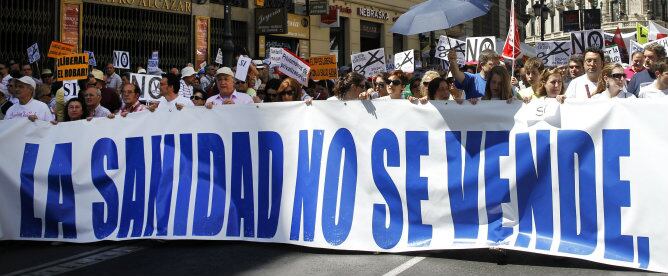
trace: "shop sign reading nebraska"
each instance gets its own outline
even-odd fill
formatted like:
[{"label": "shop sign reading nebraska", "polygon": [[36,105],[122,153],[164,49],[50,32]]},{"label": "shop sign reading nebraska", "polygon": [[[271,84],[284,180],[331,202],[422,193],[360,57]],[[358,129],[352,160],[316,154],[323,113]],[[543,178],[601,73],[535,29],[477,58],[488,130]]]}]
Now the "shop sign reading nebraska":
[{"label": "shop sign reading nebraska", "polygon": [[372,18],[376,19],[387,20],[389,19],[389,13],[384,11],[379,10],[375,10],[367,8],[360,7],[357,9],[357,13],[359,16]]},{"label": "shop sign reading nebraska", "polygon": [[87,0],[91,2],[120,6],[139,8],[155,10],[161,11],[165,11],[190,14],[192,11],[192,0]]}]

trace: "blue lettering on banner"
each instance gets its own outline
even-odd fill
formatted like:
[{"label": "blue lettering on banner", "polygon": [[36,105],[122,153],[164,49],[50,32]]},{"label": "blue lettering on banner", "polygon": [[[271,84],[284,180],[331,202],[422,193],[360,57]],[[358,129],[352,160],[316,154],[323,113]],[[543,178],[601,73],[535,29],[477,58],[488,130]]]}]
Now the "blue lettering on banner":
[{"label": "blue lettering on banner", "polygon": [[277,230],[281,204],[283,184],[284,160],[284,155],[283,142],[280,135],[276,132],[265,131],[258,133],[259,166],[258,189],[258,227],[257,234],[258,238],[273,238]]},{"label": "blue lettering on banner", "polygon": [[[381,204],[377,203],[373,205],[372,226],[372,231],[374,240],[379,247],[385,249],[389,249],[395,247],[401,238],[403,227],[403,210],[401,198],[396,185],[387,171],[385,167],[385,159],[388,167],[400,167],[400,158],[398,141],[397,137],[391,130],[385,129],[381,129],[375,134],[372,142],[371,155],[371,163],[374,182],[387,204]],[[388,216],[388,208],[389,210],[389,219]]]},{"label": "blue lettering on banner", "polygon": [[[348,129],[342,128],[337,131],[331,141],[328,153],[323,194],[322,223],[322,230],[326,241],[333,245],[339,245],[345,241],[351,229],[354,213],[355,199],[357,183],[357,154],[353,137]],[[339,179],[341,179],[341,183],[340,192],[341,196],[340,203],[338,199],[339,191]],[[343,170],[342,175],[339,174],[343,160]],[[341,157],[345,151],[345,158]],[[339,211],[337,217],[337,206]]]},{"label": "blue lettering on banner", "polygon": [[301,130],[299,133],[299,147],[296,182],[295,187],[295,194],[293,206],[290,240],[299,240],[301,232],[301,226],[303,221],[303,241],[313,241],[315,234],[315,226],[316,212],[318,197],[318,191],[324,134],[324,130],[313,130],[313,137],[311,151],[311,155],[309,156],[308,130]]},{"label": "blue lettering on banner", "polygon": [[464,164],[464,176],[462,179],[462,151],[461,153],[462,139],[461,132],[457,131],[446,131],[446,152],[448,176],[448,190],[450,201],[450,206],[453,223],[455,239],[477,239],[479,229],[478,208],[478,175],[480,160],[480,153],[482,137],[482,132],[478,131],[470,131],[466,133],[466,142]]},{"label": "blue lettering on banner", "polygon": [[[96,202],[92,203],[92,221],[94,234],[97,239],[103,239],[109,236],[116,230],[118,223],[118,217],[119,197],[117,187],[112,178],[107,175],[106,170],[119,170],[117,147],[113,140],[106,138],[101,138],[94,144],[91,157],[91,170],[92,182],[102,197],[105,202]],[[106,169],[104,165],[106,160]],[[105,212],[107,216],[105,219]]]},{"label": "blue lettering on banner", "polygon": [[[171,202],[174,170],[174,156],[175,138],[173,134],[164,136],[164,154],[161,154],[162,136],[152,136],[152,152],[151,175],[149,195],[148,200],[147,215],[144,236],[152,236],[155,228],[157,228],[156,236],[167,236],[167,231],[170,215]],[[154,217],[157,218],[157,226]]]},{"label": "blue lettering on banner", "polygon": [[510,189],[508,180],[500,177],[500,157],[509,155],[509,131],[487,131],[485,137],[485,162],[484,166],[485,174],[485,194],[488,223],[488,241],[499,242],[505,239],[512,234],[512,228],[508,227],[503,227],[502,223],[503,215],[501,204],[510,202]]},{"label": "blue lettering on banner", "polygon": [[58,238],[60,224],[62,224],[63,234],[63,238],[68,239],[75,239],[77,236],[76,227],[75,202],[72,178],[72,143],[64,143],[55,145],[54,153],[48,176],[48,182],[47,203],[45,215],[45,238]]},{"label": "blue lettering on banner", "polygon": [[126,138],[126,172],[124,186],[123,190],[122,207],[120,219],[120,224],[117,236],[119,238],[126,238],[128,234],[130,226],[130,222],[132,222],[132,237],[140,237],[142,233],[142,229],[144,217],[145,195],[145,166],[144,141],[142,137]]},{"label": "blue lettering on banner", "polygon": [[25,145],[23,158],[20,175],[21,181],[20,197],[21,207],[21,213],[20,236],[23,238],[41,238],[42,234],[42,219],[35,217],[34,198],[34,173],[39,149],[39,145],[37,144],[26,143]]},{"label": "blue lettering on banner", "polygon": [[422,224],[422,218],[421,201],[429,199],[428,194],[428,179],[420,176],[420,158],[429,154],[428,132],[424,131],[408,131],[406,134],[406,196],[408,216],[408,245],[414,247],[421,247],[429,245],[432,237],[432,225]]},{"label": "blue lettering on banner", "polygon": [[226,194],[225,152],[223,140],[218,134],[210,133],[201,133],[197,135],[198,139],[198,178],[193,219],[193,225],[192,234],[196,236],[214,236],[221,232],[224,223]]},{"label": "blue lettering on banner", "polygon": [[180,142],[180,154],[178,191],[177,192],[174,219],[174,236],[186,236],[187,234],[188,217],[192,184],[193,158],[193,134],[181,134],[179,138]]},{"label": "blue lettering on banner", "polygon": [[232,149],[231,180],[231,195],[228,219],[227,232],[227,236],[240,236],[242,219],[244,228],[244,237],[254,237],[255,222],[252,164],[249,132],[236,132],[232,134],[232,141],[233,145]]}]

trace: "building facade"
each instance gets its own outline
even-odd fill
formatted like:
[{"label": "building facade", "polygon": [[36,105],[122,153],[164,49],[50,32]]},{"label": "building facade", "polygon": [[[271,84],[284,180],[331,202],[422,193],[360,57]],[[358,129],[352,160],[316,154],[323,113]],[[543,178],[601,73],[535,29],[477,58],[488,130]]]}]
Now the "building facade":
[{"label": "building facade", "polygon": [[[545,4],[547,8],[544,31],[544,40],[569,40],[569,32],[563,32],[564,12],[587,9],[596,9],[600,10],[601,18],[601,28],[606,32],[613,33],[619,27],[623,33],[635,32],[637,23],[647,26],[647,20],[652,20],[661,25],[665,26],[668,19],[668,9],[666,0],[545,0]],[[538,1],[526,3],[525,11],[528,15],[530,20],[526,24],[527,43],[534,43],[540,40],[540,14],[535,14],[533,6]]]}]

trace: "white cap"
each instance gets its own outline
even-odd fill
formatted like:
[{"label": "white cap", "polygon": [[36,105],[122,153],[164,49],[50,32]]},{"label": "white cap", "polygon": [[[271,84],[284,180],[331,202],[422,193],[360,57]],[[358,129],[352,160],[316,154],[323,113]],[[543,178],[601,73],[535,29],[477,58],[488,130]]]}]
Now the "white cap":
[{"label": "white cap", "polygon": [[234,72],[228,67],[222,67],[216,71],[216,75],[223,74],[224,74],[235,77],[234,76]]},{"label": "white cap", "polygon": [[196,73],[196,72],[193,67],[187,66],[189,67],[184,67],[181,71],[181,77],[183,78],[195,75]]},{"label": "white cap", "polygon": [[29,85],[34,89],[36,88],[36,84],[32,77],[28,76],[24,76],[16,80],[21,82]]},{"label": "white cap", "polygon": [[252,61],[254,65],[255,65],[257,69],[261,69],[265,67],[265,66],[262,60],[254,60]]},{"label": "white cap", "polygon": [[148,72],[144,69],[142,68],[140,69],[139,69],[137,73],[140,74],[145,74]]}]

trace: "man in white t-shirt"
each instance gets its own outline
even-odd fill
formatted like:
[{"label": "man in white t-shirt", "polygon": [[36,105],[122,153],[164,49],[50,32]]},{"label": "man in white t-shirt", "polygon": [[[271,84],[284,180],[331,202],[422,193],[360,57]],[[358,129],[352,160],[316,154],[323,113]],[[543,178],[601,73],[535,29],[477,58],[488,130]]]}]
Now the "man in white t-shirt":
[{"label": "man in white t-shirt", "polygon": [[655,98],[664,97],[668,95],[668,58],[664,57],[653,63],[648,70],[652,70],[656,77],[656,79],[649,85],[641,87],[639,91],[639,98]]},{"label": "man in white t-shirt", "polygon": [[572,80],[569,84],[564,96],[559,97],[586,99],[591,97],[595,92],[597,88],[597,82],[600,76],[604,63],[604,54],[602,50],[594,48],[586,48],[584,56],[584,66],[585,74]]},{"label": "man in white t-shirt", "polygon": [[48,121],[52,121],[54,118],[48,106],[43,102],[33,99],[33,95],[35,90],[36,84],[32,77],[28,76],[25,76],[15,80],[15,92],[18,99],[19,103],[11,106],[7,111],[5,118],[6,120],[16,118],[27,118],[33,122],[37,120]]},{"label": "man in white t-shirt", "polygon": [[161,97],[157,103],[157,107],[153,102],[149,107],[149,111],[161,110],[165,110],[171,112],[177,110],[181,110],[185,106],[195,106],[190,99],[182,96],[177,93],[180,87],[180,81],[179,77],[171,73],[162,76],[160,83],[160,91]]}]

